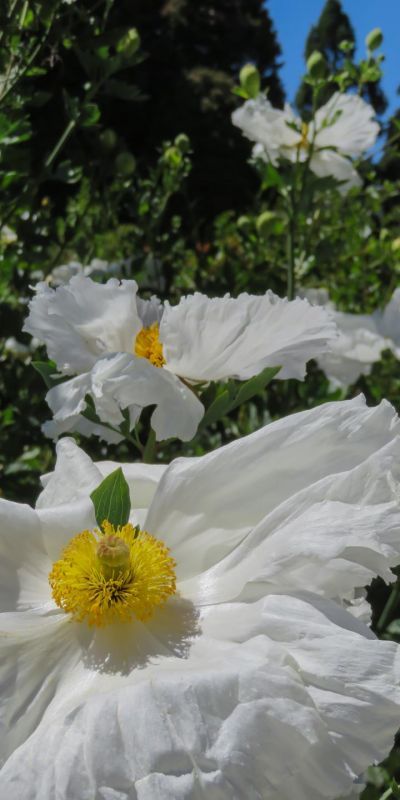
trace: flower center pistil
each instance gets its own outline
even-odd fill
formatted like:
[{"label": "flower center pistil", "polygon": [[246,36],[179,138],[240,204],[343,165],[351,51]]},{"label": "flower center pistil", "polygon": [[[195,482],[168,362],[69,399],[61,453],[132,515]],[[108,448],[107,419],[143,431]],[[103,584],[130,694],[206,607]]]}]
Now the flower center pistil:
[{"label": "flower center pistil", "polygon": [[91,625],[104,626],[114,622],[126,622],[136,618],[144,622],[151,617],[156,607],[163,604],[176,590],[175,564],[166,545],[149,534],[129,524],[116,528],[105,520],[100,529],[82,531],[70,541],[58,561],[54,563],[48,578],[56,604],[80,622],[85,620]]},{"label": "flower center pistil", "polygon": [[301,126],[301,137],[300,141],[298,145],[299,148],[307,150],[308,149],[310,145],[308,137],[309,131],[309,127],[308,123],[302,121]]},{"label": "flower center pistil", "polygon": [[134,352],[136,356],[148,359],[155,367],[163,367],[166,362],[163,353],[163,347],[159,337],[159,324],[154,322],[151,326],[142,328],[137,335],[135,341]]}]

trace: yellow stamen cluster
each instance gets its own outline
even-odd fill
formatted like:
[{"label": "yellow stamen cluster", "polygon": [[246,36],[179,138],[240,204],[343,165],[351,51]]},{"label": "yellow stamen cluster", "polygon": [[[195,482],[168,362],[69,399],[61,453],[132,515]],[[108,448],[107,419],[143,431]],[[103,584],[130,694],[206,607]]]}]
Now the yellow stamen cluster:
[{"label": "yellow stamen cluster", "polygon": [[143,328],[136,336],[134,351],[136,356],[148,359],[155,367],[162,367],[166,362],[163,353],[163,348],[159,336],[159,327],[158,323],[153,323],[151,326]]},{"label": "yellow stamen cluster", "polygon": [[86,620],[89,625],[104,626],[114,622],[128,622],[134,617],[144,622],[151,617],[156,607],[164,603],[176,590],[175,562],[163,542],[129,524],[116,528],[105,520],[100,529],[82,531],[72,539],[64,550],[59,560],[55,562],[49,575],[49,580],[55,602],[78,622]]}]

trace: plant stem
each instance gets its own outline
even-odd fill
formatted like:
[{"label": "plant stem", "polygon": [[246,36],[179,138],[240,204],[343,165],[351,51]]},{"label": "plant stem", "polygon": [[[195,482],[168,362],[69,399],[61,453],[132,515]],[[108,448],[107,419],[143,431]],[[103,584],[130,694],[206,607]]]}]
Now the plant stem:
[{"label": "plant stem", "polygon": [[383,632],[387,626],[389,620],[400,597],[400,582],[398,578],[392,589],[389,597],[381,614],[377,623],[376,628],[379,633]]},{"label": "plant stem", "polygon": [[287,279],[287,294],[288,300],[293,300],[295,295],[295,219],[292,212],[289,217],[289,227],[287,240],[288,250]]},{"label": "plant stem", "polygon": [[52,164],[56,157],[59,152],[71,134],[75,127],[77,123],[77,119],[72,119],[68,124],[65,129],[55,146],[47,158],[45,162],[45,167],[48,168]]},{"label": "plant stem", "polygon": [[143,456],[143,463],[154,463],[155,457],[156,448],[156,444],[155,433],[153,429],[150,429],[149,436],[144,449]]}]

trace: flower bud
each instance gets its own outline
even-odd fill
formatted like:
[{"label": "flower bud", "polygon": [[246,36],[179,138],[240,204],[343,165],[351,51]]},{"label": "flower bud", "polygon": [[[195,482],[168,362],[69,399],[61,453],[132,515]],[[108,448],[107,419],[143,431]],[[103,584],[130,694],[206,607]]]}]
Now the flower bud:
[{"label": "flower bud", "polygon": [[375,28],[370,31],[365,40],[366,45],[369,51],[373,51],[377,49],[382,45],[383,41],[383,34],[381,28]]},{"label": "flower bud", "polygon": [[307,60],[307,72],[312,78],[319,79],[324,77],[326,73],[326,62],[324,56],[318,51],[313,51]]},{"label": "flower bud", "polygon": [[276,213],[271,211],[265,211],[259,215],[256,221],[256,228],[259,235],[263,238],[267,238],[270,233],[277,218]]},{"label": "flower bud", "polygon": [[183,154],[187,153],[190,149],[190,141],[187,135],[182,133],[177,136],[176,137],[174,141],[175,146],[179,149],[182,154]]},{"label": "flower bud", "polygon": [[97,545],[96,554],[102,572],[107,579],[117,575],[129,567],[130,559],[130,551],[129,547],[123,539],[115,535],[110,534],[103,537]]},{"label": "flower bud", "polygon": [[110,150],[114,149],[117,143],[117,135],[115,131],[109,128],[108,128],[101,132],[99,137],[102,147],[106,150]]},{"label": "flower bud", "polygon": [[116,170],[119,175],[126,177],[128,177],[134,173],[136,168],[136,161],[133,155],[126,151],[119,154],[116,159],[115,164]]},{"label": "flower bud", "polygon": [[253,98],[259,95],[261,83],[260,75],[256,67],[251,64],[246,64],[240,71],[239,77],[241,86],[248,98]]},{"label": "flower bud", "polygon": [[238,218],[237,222],[237,226],[240,230],[245,231],[249,230],[251,226],[251,220],[249,216],[245,215],[242,215]]},{"label": "flower bud", "polygon": [[116,47],[117,52],[126,57],[130,57],[134,55],[139,48],[141,43],[139,34],[136,28],[130,28],[119,41]]},{"label": "flower bud", "polygon": [[170,146],[164,151],[163,158],[164,162],[170,166],[176,168],[180,166],[182,162],[182,151],[176,146]]}]

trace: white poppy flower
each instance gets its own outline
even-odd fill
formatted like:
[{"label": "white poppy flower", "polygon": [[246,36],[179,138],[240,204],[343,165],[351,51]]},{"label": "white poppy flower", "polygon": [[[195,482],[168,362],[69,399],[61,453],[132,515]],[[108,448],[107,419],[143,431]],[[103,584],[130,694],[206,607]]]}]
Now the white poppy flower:
[{"label": "white poppy flower", "polygon": [[281,157],[294,162],[309,160],[310,169],[320,177],[332,176],[342,183],[341,190],[345,192],[352,187],[361,185],[361,180],[350,159],[359,157],[373,146],[379,132],[379,126],[374,119],[374,109],[357,95],[346,95],[336,92],[327,103],[317,111],[313,120],[308,125],[295,115],[290,106],[286,104],[284,110],[274,108],[264,95],[260,95],[256,98],[246,101],[242,107],[234,111],[232,117],[233,124],[240,128],[250,140],[256,142],[253,155],[276,165]]},{"label": "white poppy flower", "polygon": [[[91,800],[95,797],[122,800],[193,800],[198,797],[276,800],[333,800],[356,792],[357,780],[371,762],[386,755],[399,722],[399,646],[375,639],[370,630],[335,601],[378,574],[392,580],[390,565],[399,561],[399,421],[389,403],[370,410],[360,399],[322,406],[284,419],[202,458],[180,459],[169,465],[122,465],[132,496],[131,524],[142,528],[107,531],[96,544],[94,513],[88,494],[117,466],[109,462],[94,463],[68,438],[59,442],[56,471],[47,478],[36,509],[0,500],[1,604],[0,672],[2,691],[0,718],[4,766],[0,772],[0,794],[10,800]],[[110,553],[118,560],[118,579],[108,575]],[[128,555],[135,563],[135,582],[124,567]]]},{"label": "white poppy flower", "polygon": [[185,440],[192,439],[205,410],[194,391],[195,384],[232,378],[247,380],[268,367],[281,367],[278,378],[304,378],[306,361],[325,350],[330,339],[336,335],[335,326],[326,310],[313,308],[304,300],[284,301],[271,292],[261,296],[242,294],[236,299],[229,297],[211,299],[199,293],[183,298],[177,306],[163,305],[156,298],[146,301],[137,298],[137,282],[111,280],[102,286],[78,274],[66,285],[54,290],[44,283],[38,283],[24,329],[46,344],[48,353],[63,374],[78,376],[51,389],[46,397],[55,417],[46,427],[47,434],[55,436],[70,430],[92,431],[118,441],[118,434],[82,418],[87,393],[93,398],[98,416],[102,422],[117,426],[125,420],[121,410],[128,410],[132,428],[144,406],[156,405],[151,422],[159,440],[175,436]]},{"label": "white poppy flower", "polygon": [[324,289],[309,289],[301,292],[301,296],[306,297],[310,303],[326,307],[332,313],[340,336],[332,341],[328,350],[316,358],[319,366],[325,373],[333,386],[347,388],[355,382],[362,375],[369,375],[374,364],[381,359],[383,351],[391,349],[398,359],[400,355],[400,290],[395,291],[392,298],[384,310],[378,310],[371,314],[354,314],[337,311],[329,298],[328,292]]}]

